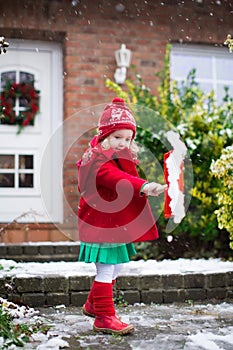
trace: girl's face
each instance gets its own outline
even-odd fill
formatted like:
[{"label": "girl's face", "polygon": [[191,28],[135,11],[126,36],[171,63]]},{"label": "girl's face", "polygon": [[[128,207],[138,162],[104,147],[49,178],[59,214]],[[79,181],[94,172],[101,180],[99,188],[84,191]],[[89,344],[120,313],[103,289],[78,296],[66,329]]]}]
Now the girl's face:
[{"label": "girl's face", "polygon": [[133,131],[129,129],[123,129],[115,131],[111,135],[110,133],[109,140],[110,148],[114,149],[115,150],[121,150],[125,148],[129,148],[132,140],[133,135]]}]

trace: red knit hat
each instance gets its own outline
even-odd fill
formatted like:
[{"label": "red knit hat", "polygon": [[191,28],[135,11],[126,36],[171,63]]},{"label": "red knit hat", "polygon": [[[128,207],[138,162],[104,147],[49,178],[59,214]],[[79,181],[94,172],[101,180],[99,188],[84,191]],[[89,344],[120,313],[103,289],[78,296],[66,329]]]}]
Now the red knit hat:
[{"label": "red knit hat", "polygon": [[133,138],[135,137],[136,131],[136,123],[131,111],[125,104],[123,98],[114,98],[111,103],[106,106],[100,119],[98,125],[98,142],[103,140],[112,133],[117,130],[122,129],[129,129],[133,131]]}]

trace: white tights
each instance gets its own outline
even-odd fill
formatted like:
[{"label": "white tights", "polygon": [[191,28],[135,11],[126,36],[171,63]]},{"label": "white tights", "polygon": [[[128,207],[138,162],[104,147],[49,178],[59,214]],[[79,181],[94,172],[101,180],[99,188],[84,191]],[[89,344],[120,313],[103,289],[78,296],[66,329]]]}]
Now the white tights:
[{"label": "white tights", "polygon": [[97,273],[95,277],[95,281],[101,282],[104,283],[112,283],[112,280],[115,280],[122,268],[123,268],[124,264],[109,264],[95,263],[96,267]]}]

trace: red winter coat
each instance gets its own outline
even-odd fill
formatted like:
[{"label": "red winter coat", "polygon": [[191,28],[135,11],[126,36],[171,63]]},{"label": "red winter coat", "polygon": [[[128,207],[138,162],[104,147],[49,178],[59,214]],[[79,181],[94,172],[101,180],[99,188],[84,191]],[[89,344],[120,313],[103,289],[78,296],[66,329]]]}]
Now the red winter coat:
[{"label": "red winter coat", "polygon": [[103,243],[124,243],[153,240],[158,239],[158,231],[146,196],[140,194],[141,187],[146,181],[143,179],[139,178],[136,168],[136,164],[131,155],[131,153],[127,148],[121,151],[107,150],[102,150],[100,144],[87,150],[84,154],[81,160],[77,163],[78,169],[78,188],[81,194],[78,212],[78,227],[80,240],[84,242]]}]

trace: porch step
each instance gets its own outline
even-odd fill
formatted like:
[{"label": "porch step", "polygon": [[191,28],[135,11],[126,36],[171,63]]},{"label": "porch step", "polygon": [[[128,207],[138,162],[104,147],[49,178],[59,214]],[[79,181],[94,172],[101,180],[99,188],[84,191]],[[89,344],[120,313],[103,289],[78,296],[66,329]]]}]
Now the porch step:
[{"label": "porch step", "polygon": [[[155,275],[148,275],[140,274],[130,275],[126,268],[125,273],[118,277],[117,282],[114,288],[114,293],[116,297],[121,304],[126,302],[130,304],[140,303],[151,304],[149,303],[164,304],[184,302],[211,302],[215,301],[220,302],[226,301],[233,302],[233,271],[217,273],[177,274]],[[62,305],[71,306],[82,306],[86,300],[94,278],[95,271],[86,273],[82,263],[77,263],[77,275],[69,274],[68,269],[65,274],[57,270],[57,274],[49,273],[39,275],[40,269],[36,270],[34,275],[20,274],[15,269],[15,275],[11,275],[13,270],[7,274],[3,274],[0,278],[0,296],[11,301],[28,305],[33,307]]]},{"label": "porch step", "polygon": [[28,243],[12,244],[0,243],[0,257],[3,259],[9,259],[13,260],[17,262],[37,262],[60,261],[77,261],[78,259],[80,242],[30,242]]}]

